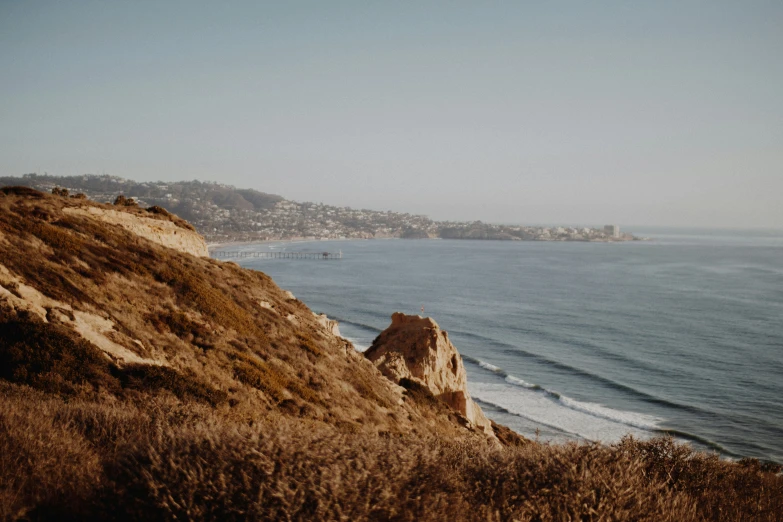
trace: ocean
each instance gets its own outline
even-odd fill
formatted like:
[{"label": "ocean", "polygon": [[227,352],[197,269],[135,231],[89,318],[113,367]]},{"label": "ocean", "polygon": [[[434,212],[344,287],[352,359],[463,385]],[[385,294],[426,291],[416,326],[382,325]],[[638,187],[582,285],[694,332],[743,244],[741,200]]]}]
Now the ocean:
[{"label": "ocean", "polygon": [[470,393],[489,417],[532,439],[556,442],[579,440],[615,442],[627,434],[643,439],[668,433],[702,450],[715,451],[728,458],[755,457],[783,463],[783,234],[755,231],[634,230],[652,240],[617,243],[479,241],[461,240],[354,240],[233,246],[221,250],[343,252],[342,260],[242,259],[241,265],[264,272],[315,310],[340,321],[340,331],[361,351],[387,326],[394,311],[420,315],[421,306],[446,331],[465,361]]}]

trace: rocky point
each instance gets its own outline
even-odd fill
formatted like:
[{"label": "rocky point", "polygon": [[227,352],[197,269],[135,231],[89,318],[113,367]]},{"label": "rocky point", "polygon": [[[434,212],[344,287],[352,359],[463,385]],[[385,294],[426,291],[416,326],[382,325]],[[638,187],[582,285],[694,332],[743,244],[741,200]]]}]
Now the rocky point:
[{"label": "rocky point", "polygon": [[433,395],[462,415],[475,427],[494,438],[493,427],[481,409],[471,398],[467,389],[467,376],[461,356],[449,339],[446,331],[442,330],[433,319],[396,312],[392,316],[392,324],[382,332],[365,354],[385,376],[397,384],[403,379],[409,379],[415,381],[429,389]]}]

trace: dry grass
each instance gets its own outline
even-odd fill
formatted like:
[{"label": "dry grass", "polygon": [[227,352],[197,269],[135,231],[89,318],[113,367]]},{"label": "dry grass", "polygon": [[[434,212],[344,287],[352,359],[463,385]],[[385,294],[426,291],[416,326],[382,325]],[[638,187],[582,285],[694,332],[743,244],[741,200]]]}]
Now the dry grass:
[{"label": "dry grass", "polygon": [[298,333],[296,336],[298,344],[301,348],[317,358],[323,355],[322,351],[316,344],[310,336],[306,334]]},{"label": "dry grass", "polygon": [[[165,356],[167,366],[116,365],[64,323],[44,323],[29,314],[0,305],[0,519],[5,520],[439,520],[583,520],[771,521],[783,519],[783,481],[775,467],[755,461],[725,462],[662,439],[645,443],[629,439],[616,446],[523,444],[511,448],[515,437],[498,429],[510,446],[499,449],[461,427],[459,417],[415,383],[407,383],[403,404],[375,368],[346,352],[343,342],[325,335],[303,302],[288,300],[268,276],[226,263],[192,257],[149,243],[120,228],[61,213],[62,207],[82,203],[21,188],[1,188],[0,193],[0,262],[32,287],[83,312],[98,313],[115,324],[115,337],[133,346],[140,339],[148,356]],[[165,211],[121,206],[122,211],[177,221]],[[274,304],[274,311],[258,306],[263,301]]]},{"label": "dry grass", "polygon": [[218,287],[203,279],[191,268],[187,266],[178,258],[171,258],[168,263],[159,267],[156,276],[158,280],[175,288],[182,301],[186,302],[206,316],[212,318],[219,324],[233,329],[238,333],[264,339],[265,335],[249,312],[237,304],[228,294]]},{"label": "dry grass", "polygon": [[30,385],[49,392],[72,395],[99,388],[115,391],[118,389],[117,382],[110,374],[110,364],[100,351],[65,327],[36,321],[19,321],[15,322],[0,322],[0,378],[12,382]]},{"label": "dry grass", "polygon": [[585,444],[549,445],[530,443],[523,447],[499,449],[487,445],[413,436],[392,437],[354,433],[326,423],[280,417],[262,418],[251,424],[235,421],[196,403],[161,397],[134,404],[109,401],[63,401],[20,386],[0,383],[0,514],[4,519],[79,520],[133,519],[168,520],[330,520],[460,521],[507,520],[548,521],[564,520],[713,521],[735,520],[774,521],[783,519],[783,478],[758,464],[724,462],[695,452],[666,438],[643,442],[628,439],[613,447]]},{"label": "dry grass", "polygon": [[324,405],[320,395],[303,383],[299,378],[287,376],[278,369],[267,362],[261,360],[256,356],[235,352],[231,355],[235,359],[234,366],[235,377],[245,384],[261,391],[276,403],[280,403],[288,398],[285,389],[311,404]]},{"label": "dry grass", "polygon": [[235,374],[238,380],[263,392],[275,402],[280,402],[286,398],[284,390],[289,382],[286,378],[263,362],[252,364],[242,361],[235,362]]},{"label": "dry grass", "polygon": [[[0,247],[0,263],[39,291],[78,310],[97,313],[111,320],[117,328],[116,341],[134,351],[138,350],[134,340],[142,340],[145,358],[165,354],[174,362],[179,376],[201,373],[220,390],[229,394],[229,403],[249,402],[246,409],[264,408],[294,398],[298,407],[286,407],[290,413],[313,415],[314,408],[318,416],[333,415],[367,416],[374,406],[360,402],[358,394],[323,376],[348,374],[349,361],[329,355],[343,349],[336,340],[323,337],[313,325],[312,313],[301,302],[288,300],[267,275],[211,260],[196,258],[154,245],[124,230],[86,217],[63,214],[61,207],[74,204],[70,199],[21,190],[23,198],[13,188],[0,192],[0,232],[8,243]],[[58,392],[85,384],[96,393],[101,390],[117,395],[128,395],[138,379],[120,379],[122,372],[110,370],[97,351],[101,368],[97,375],[70,376],[61,369],[81,355],[68,355],[77,348],[95,354],[94,348],[82,346],[79,337],[62,325],[57,331],[39,333],[43,340],[30,346],[40,358],[50,344],[66,357],[58,366],[26,368],[29,375],[10,380]],[[285,364],[259,368],[247,365],[235,367],[231,353],[238,347],[258,361],[279,360]],[[169,386],[156,386],[181,396],[184,388],[170,379],[160,378],[153,382],[168,382]],[[262,390],[270,402],[237,390],[243,385]],[[19,365],[29,365],[22,339],[13,350],[20,350]],[[7,357],[11,336],[0,342],[0,357]],[[4,318],[0,309],[0,323],[17,324],[23,317]],[[275,303],[275,312],[259,307],[259,300]],[[179,219],[158,208],[150,212],[168,219]],[[368,368],[359,368],[357,378],[367,380]],[[292,313],[301,318],[296,324],[284,318]],[[209,401],[220,403],[222,398],[210,392]],[[71,373],[89,370],[89,364],[83,369],[74,367]],[[322,400],[322,393],[329,393],[331,401]],[[123,211],[134,212],[138,209],[123,207]],[[65,382],[55,388],[62,376]],[[357,407],[366,411],[357,415]]]},{"label": "dry grass", "polygon": [[[62,404],[19,402],[5,397],[0,402],[0,520],[32,519],[56,519],[59,512],[65,519],[78,518],[78,514],[87,512],[93,492],[102,482],[101,459],[86,439],[69,427],[58,421],[56,414]],[[30,518],[30,511],[34,511],[38,514]],[[7,387],[2,391],[7,394]]]},{"label": "dry grass", "polygon": [[162,390],[168,391],[183,401],[189,401],[204,402],[213,406],[218,406],[227,402],[228,398],[227,393],[214,387],[203,379],[190,372],[183,373],[168,367],[143,364],[136,364],[114,369],[114,373],[117,377],[125,391],[134,390],[146,394]]}]

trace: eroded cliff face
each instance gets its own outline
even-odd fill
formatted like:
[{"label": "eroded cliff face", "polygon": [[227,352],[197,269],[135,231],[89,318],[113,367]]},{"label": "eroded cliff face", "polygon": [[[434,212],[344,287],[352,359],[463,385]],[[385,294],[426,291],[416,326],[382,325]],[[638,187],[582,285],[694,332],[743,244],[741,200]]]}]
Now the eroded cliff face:
[{"label": "eroded cliff face", "polygon": [[326,314],[315,314],[316,320],[320,324],[328,331],[334,336],[341,337],[339,326],[339,322],[335,320],[329,319]]},{"label": "eroded cliff face", "polygon": [[[254,421],[279,414],[325,424],[346,433],[409,435],[427,434],[453,440],[464,439],[483,443],[486,439],[444,403],[392,383],[346,340],[340,337],[337,322],[313,312],[290,292],[282,290],[265,274],[206,257],[206,245],[187,223],[159,208],[116,207],[13,187],[0,187],[0,381],[32,386],[48,393],[77,395],[87,400],[111,399],[144,405],[156,396],[174,397],[184,405],[205,404],[230,418]],[[455,389],[450,402],[475,422],[471,404]]]},{"label": "eroded cliff face", "polygon": [[103,208],[95,206],[66,207],[62,210],[65,214],[87,216],[112,225],[118,225],[135,234],[163,246],[199,257],[209,257],[208,248],[203,237],[195,231],[183,228],[173,222],[141,216],[118,210]]},{"label": "eroded cliff face", "polygon": [[494,434],[491,424],[479,406],[471,399],[467,389],[467,375],[460,355],[448,338],[447,332],[443,331],[433,319],[407,315],[397,312],[392,315],[392,323],[374,342],[365,354],[387,378],[398,384],[403,379],[411,379],[427,387],[433,395],[464,416],[472,425],[494,438]]},{"label": "eroded cliff face", "polygon": [[[24,283],[22,279],[8,270],[4,265],[0,264],[0,311],[15,316],[33,317],[45,324],[57,324],[65,326],[74,331],[85,340],[101,350],[107,358],[118,364],[141,364],[166,365],[165,359],[153,356],[144,357],[125,347],[128,345],[144,349],[144,343],[121,333],[113,321],[91,312],[75,310],[70,304],[48,297],[34,288]],[[117,343],[119,339],[123,344]]]}]

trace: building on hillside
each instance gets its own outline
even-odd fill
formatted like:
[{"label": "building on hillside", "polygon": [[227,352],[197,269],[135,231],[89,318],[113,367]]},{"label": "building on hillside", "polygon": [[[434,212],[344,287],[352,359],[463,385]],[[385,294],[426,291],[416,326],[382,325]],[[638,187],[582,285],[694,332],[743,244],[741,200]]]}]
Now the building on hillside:
[{"label": "building on hillside", "polygon": [[606,225],[604,228],[604,232],[609,236],[615,238],[619,238],[620,236],[620,230],[618,225]]}]

